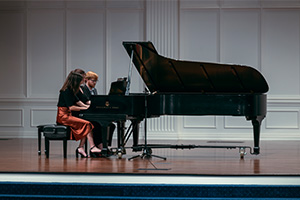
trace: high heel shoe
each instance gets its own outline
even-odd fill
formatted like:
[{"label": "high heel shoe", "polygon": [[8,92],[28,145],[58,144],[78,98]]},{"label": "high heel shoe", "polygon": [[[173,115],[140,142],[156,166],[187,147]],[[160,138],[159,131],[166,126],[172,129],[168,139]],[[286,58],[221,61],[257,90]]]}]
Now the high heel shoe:
[{"label": "high heel shoe", "polygon": [[78,158],[78,154],[82,155],[81,156],[81,158],[87,158],[88,156],[81,153],[81,151],[80,153],[78,149],[82,147],[77,147],[75,154],[76,152],[76,158]]},{"label": "high heel shoe", "polygon": [[103,157],[102,156],[101,152],[92,152],[91,150],[97,146],[94,146],[90,148],[90,156],[95,158],[99,157]]}]

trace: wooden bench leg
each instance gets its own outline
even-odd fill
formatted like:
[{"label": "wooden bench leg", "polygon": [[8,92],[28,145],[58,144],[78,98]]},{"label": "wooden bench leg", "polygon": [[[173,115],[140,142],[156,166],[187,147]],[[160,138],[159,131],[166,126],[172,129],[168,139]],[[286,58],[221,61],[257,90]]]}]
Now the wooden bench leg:
[{"label": "wooden bench leg", "polygon": [[49,150],[50,146],[49,148],[50,144],[49,146],[49,140],[46,136],[45,139],[45,150],[46,158],[49,158]]},{"label": "wooden bench leg", "polygon": [[39,127],[38,130],[38,155],[41,155],[41,139],[42,127]]},{"label": "wooden bench leg", "polygon": [[69,139],[69,129],[68,127],[63,125],[58,125],[52,124],[50,125],[43,125],[37,126],[40,128],[38,133],[39,133],[38,137],[39,141],[39,152],[40,150],[40,141],[41,133],[44,133],[45,143],[45,150],[46,158],[49,158],[50,150],[50,140],[62,140],[63,142],[63,155],[65,159],[67,156],[67,142]]},{"label": "wooden bench leg", "polygon": [[63,140],[63,152],[64,158],[67,158],[67,140],[69,139],[66,138],[64,139]]}]

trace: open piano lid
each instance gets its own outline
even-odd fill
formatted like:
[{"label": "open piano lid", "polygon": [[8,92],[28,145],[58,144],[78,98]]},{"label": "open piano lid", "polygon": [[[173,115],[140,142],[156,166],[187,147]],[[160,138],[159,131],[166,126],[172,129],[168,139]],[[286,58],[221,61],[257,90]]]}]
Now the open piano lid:
[{"label": "open piano lid", "polygon": [[123,45],[130,57],[133,50],[133,62],[140,75],[147,86],[151,93],[157,92],[162,93],[179,93],[183,92],[202,93],[266,93],[269,88],[267,83],[262,74],[255,69],[247,66],[223,64],[199,62],[176,60],[160,56],[151,42],[123,42]]}]

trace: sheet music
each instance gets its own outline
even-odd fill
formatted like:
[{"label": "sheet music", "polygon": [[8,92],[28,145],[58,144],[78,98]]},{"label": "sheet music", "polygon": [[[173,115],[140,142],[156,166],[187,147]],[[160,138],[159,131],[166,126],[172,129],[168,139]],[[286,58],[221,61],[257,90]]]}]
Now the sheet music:
[{"label": "sheet music", "polygon": [[130,90],[130,86],[132,73],[133,58],[133,51],[132,49],[131,55],[131,59],[129,67],[128,78],[128,82],[127,83],[125,95],[129,95]]}]

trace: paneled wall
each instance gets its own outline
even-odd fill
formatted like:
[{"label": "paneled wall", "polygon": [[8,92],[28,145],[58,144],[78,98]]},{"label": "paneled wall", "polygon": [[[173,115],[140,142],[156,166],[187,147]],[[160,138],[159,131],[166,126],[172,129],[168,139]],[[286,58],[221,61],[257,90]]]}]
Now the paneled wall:
[{"label": "paneled wall", "polygon": [[[300,139],[299,122],[299,74],[299,36],[300,12],[299,1],[226,1],[180,1],[179,12],[179,27],[179,41],[180,45],[179,52],[179,58],[183,59],[201,61],[227,63],[235,63],[252,66],[260,71],[268,81],[270,89],[268,93],[267,116],[262,125],[262,131],[261,138],[266,139]],[[231,138],[250,138],[251,124],[241,117],[203,117],[192,117],[183,117],[183,125],[180,127],[184,129],[192,129],[185,137],[191,136],[191,138],[200,132],[212,133],[214,134],[204,135],[204,137],[224,138],[234,136]],[[204,123],[198,123],[201,119]]]},{"label": "paneled wall", "polygon": [[[100,79],[96,86],[100,94],[107,94],[111,82],[118,78],[127,76],[130,60],[122,45],[122,41],[152,41],[161,55],[176,59],[249,65],[259,70],[265,77],[269,84],[267,118],[262,122],[261,139],[300,139],[299,117],[300,97],[300,48],[300,0],[277,1],[249,0],[241,1],[219,0],[145,0],[111,1],[99,0],[97,1],[0,1],[0,84],[4,87],[0,87],[0,137],[36,137],[36,125],[55,122],[58,92],[70,70],[77,68],[94,71],[100,75]],[[252,139],[252,124],[243,117],[219,116],[165,116],[155,119],[149,119],[148,134],[150,139],[169,139],[180,140],[184,139],[215,140],[245,140]],[[137,72],[133,69],[131,92],[143,92],[143,84]]]},{"label": "paneled wall", "polygon": [[[72,69],[81,68],[87,71],[91,70],[99,74],[99,81],[96,86],[100,94],[107,94],[111,82],[120,77],[128,77],[129,58],[122,45],[122,41],[142,41],[145,37],[145,2],[140,1],[13,1],[0,1],[0,24],[1,28],[0,35],[0,63],[1,69],[0,84],[5,86],[0,88],[0,137],[37,137],[36,126],[40,124],[55,123],[56,119],[56,107],[59,91],[67,75]],[[132,79],[134,83],[131,88],[132,92],[140,92],[144,89],[138,75],[134,70]]]}]

